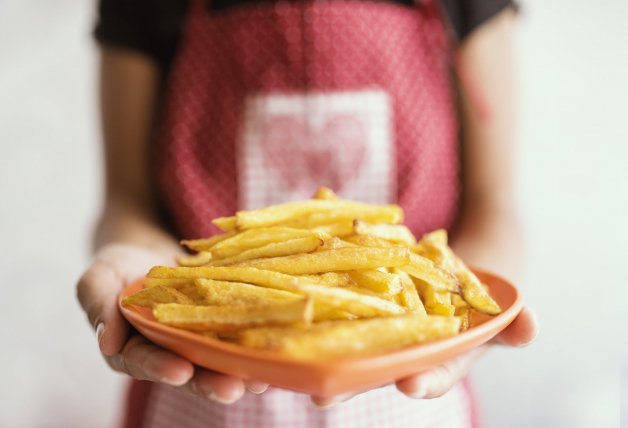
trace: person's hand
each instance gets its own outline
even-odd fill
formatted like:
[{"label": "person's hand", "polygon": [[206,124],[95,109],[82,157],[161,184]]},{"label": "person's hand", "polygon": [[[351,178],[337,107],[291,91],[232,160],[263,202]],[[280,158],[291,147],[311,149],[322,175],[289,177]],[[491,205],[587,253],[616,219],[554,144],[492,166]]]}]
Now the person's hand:
[{"label": "person's hand", "polygon": [[[396,386],[399,391],[412,398],[435,398],[441,396],[451,389],[454,385],[467,375],[472,366],[474,361],[492,346],[497,345],[502,345],[514,347],[522,347],[532,342],[538,333],[539,327],[535,313],[530,308],[524,308],[511,324],[488,344],[477,348],[433,369],[411,376],[396,381]],[[318,406],[325,407],[350,399],[356,394],[346,394],[338,396],[324,398],[320,397],[312,397],[312,401]]]},{"label": "person's hand", "polygon": [[120,313],[117,302],[119,292],[136,279],[145,275],[149,268],[158,264],[170,264],[171,260],[158,253],[135,246],[123,244],[112,244],[105,247],[95,256],[91,265],[81,278],[77,287],[78,299],[96,333],[100,351],[111,368],[116,371],[127,374],[137,379],[163,383],[184,388],[199,396],[223,403],[233,403],[242,397],[246,389],[254,393],[263,393],[269,385],[258,382],[246,381],[230,376],[196,367],[185,359],[153,344],[133,330]]}]

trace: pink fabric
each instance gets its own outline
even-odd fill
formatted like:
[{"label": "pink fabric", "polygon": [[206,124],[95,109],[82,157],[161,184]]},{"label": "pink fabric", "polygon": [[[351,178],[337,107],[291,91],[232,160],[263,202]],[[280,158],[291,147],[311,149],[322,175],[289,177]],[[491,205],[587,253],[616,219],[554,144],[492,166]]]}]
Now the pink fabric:
[{"label": "pink fabric", "polygon": [[[391,101],[391,120],[394,163],[390,182],[394,184],[393,202],[398,202],[406,211],[406,223],[417,235],[441,227],[449,228],[455,218],[458,196],[458,156],[453,94],[447,66],[449,50],[437,6],[430,0],[415,8],[379,1],[298,1],[264,2],[222,11],[210,16],[202,0],[195,0],[186,26],[183,45],[172,71],[156,165],[158,189],[179,236],[192,238],[211,235],[217,231],[208,220],[231,214],[239,208],[238,171],[242,169],[241,140],[245,99],[253,94],[309,94],[372,90],[386,93]],[[466,389],[460,384],[442,398],[431,400],[411,400],[390,387],[376,389],[328,410],[314,407],[307,396],[275,388],[259,396],[247,393],[241,401],[227,407],[163,385],[155,385],[132,396],[127,421],[140,421],[144,427],[385,427],[470,427],[471,403]],[[338,122],[325,125],[323,133],[309,129],[305,122],[294,121],[279,130],[276,123],[267,132],[275,134],[267,149],[268,164],[296,189],[313,176],[343,193],[343,183],[352,178],[351,171],[338,171],[338,165],[326,160],[325,155],[345,162],[343,168],[356,166],[371,154],[361,146],[361,126],[347,127],[355,117]],[[346,157],[319,154],[310,156],[306,146],[302,154],[290,149],[291,139],[281,132],[290,127],[319,142],[333,139],[342,142],[328,146]],[[303,166],[303,175],[294,174],[283,158]],[[368,190],[350,196],[368,200]]]},{"label": "pink fabric", "polygon": [[[169,387],[136,380],[132,381],[129,390],[127,408],[123,428],[156,427],[193,427],[271,428],[285,426],[360,428],[403,427],[415,426],[436,428],[462,426],[480,428],[480,416],[468,378],[464,380],[443,398],[426,401],[412,400],[389,388],[384,395],[371,392],[330,409],[321,409],[312,405],[305,395],[270,389],[263,395],[257,396],[249,393],[236,405],[226,406],[206,401]],[[459,424],[452,423],[452,419]]]},{"label": "pink fabric", "polygon": [[407,213],[406,223],[416,234],[451,225],[455,215],[458,192],[458,157],[453,95],[447,67],[448,53],[445,34],[435,6],[430,2],[415,8],[380,1],[328,1],[262,2],[252,6],[238,7],[209,16],[202,1],[196,1],[185,32],[184,43],[173,70],[161,143],[158,149],[158,183],[177,230],[181,237],[207,236],[218,231],[208,220],[215,217],[230,215],[238,208],[237,153],[245,98],[250,94],[353,90],[374,88],[386,91],[392,99],[397,201]]}]

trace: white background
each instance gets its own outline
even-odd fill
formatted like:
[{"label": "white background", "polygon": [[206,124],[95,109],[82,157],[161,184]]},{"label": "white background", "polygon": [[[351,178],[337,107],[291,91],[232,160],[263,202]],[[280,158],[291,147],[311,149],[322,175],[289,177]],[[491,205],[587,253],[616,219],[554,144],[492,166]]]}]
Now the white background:
[{"label": "white background", "polygon": [[[622,335],[618,315],[627,293],[619,288],[628,282],[627,256],[628,176],[625,163],[628,158],[628,26],[628,2],[617,0],[590,2],[582,0],[523,1],[519,38],[521,121],[518,171],[528,248],[528,273],[521,287],[528,303],[538,311],[543,328],[536,344],[522,350],[496,350],[482,360],[473,374],[487,427],[615,427],[619,425],[619,348]],[[74,284],[88,260],[88,236],[100,203],[101,185],[95,102],[95,50],[90,38],[94,4],[68,0],[6,0],[0,3],[0,271],[3,283],[0,304],[0,427],[113,427],[118,419],[122,379],[108,371],[97,353],[95,341],[74,299]]]}]

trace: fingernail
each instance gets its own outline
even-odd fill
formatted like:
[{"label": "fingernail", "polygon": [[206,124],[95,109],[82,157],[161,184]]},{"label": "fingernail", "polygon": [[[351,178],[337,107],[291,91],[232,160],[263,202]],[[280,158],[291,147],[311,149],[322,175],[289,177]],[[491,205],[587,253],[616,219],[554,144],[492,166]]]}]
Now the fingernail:
[{"label": "fingernail", "polygon": [[413,391],[414,392],[410,393],[406,394],[413,398],[420,399],[425,398],[427,394],[427,392],[426,388],[422,387],[419,387]]},{"label": "fingernail", "polygon": [[412,393],[412,397],[418,399],[422,399],[426,397],[427,393],[428,392],[422,389],[417,391],[413,394]]},{"label": "fingernail", "polygon": [[337,404],[337,402],[336,401],[332,401],[324,404],[315,403],[318,408],[322,409],[326,409],[331,407]]},{"label": "fingernail", "polygon": [[208,396],[209,399],[216,402],[223,404],[231,404],[237,401],[240,397],[235,397],[228,399],[225,398],[218,395],[214,392],[211,392]]},{"label": "fingernail", "polygon": [[344,401],[353,396],[353,394],[347,394],[328,398],[312,400],[317,407],[324,409],[334,406]]},{"label": "fingernail", "polygon": [[99,347],[102,351],[102,340],[105,328],[105,326],[103,322],[99,322],[96,328],[96,334]]},{"label": "fingernail", "polygon": [[247,390],[252,393],[258,395],[263,393],[267,390],[268,386],[269,385],[264,384],[252,383],[247,385]]},{"label": "fingernail", "polygon": [[171,386],[176,386],[176,387],[184,385],[186,382],[187,384],[187,380],[179,380],[171,379],[166,377],[162,377],[161,379],[160,377],[160,382],[167,384]]}]

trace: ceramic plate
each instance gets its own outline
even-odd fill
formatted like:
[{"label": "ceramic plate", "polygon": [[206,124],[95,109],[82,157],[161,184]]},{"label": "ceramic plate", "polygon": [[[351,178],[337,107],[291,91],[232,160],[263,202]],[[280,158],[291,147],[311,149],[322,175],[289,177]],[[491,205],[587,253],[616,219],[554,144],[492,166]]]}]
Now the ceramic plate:
[{"label": "ceramic plate", "polygon": [[[492,317],[474,313],[470,328],[456,336],[377,355],[347,358],[327,361],[300,361],[266,351],[247,348],[158,323],[153,317],[150,309],[137,307],[124,307],[119,305],[123,315],[138,331],[151,341],[184,357],[199,366],[247,379],[252,379],[283,388],[318,396],[328,396],[348,392],[364,390],[390,383],[397,379],[429,369],[490,340],[511,323],[522,308],[521,298],[516,288],[507,281],[493,274],[476,270],[476,274],[490,288],[490,293],[503,309],[502,314]],[[143,279],[132,284],[121,293],[119,300],[141,289]]]}]

